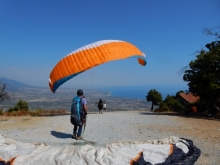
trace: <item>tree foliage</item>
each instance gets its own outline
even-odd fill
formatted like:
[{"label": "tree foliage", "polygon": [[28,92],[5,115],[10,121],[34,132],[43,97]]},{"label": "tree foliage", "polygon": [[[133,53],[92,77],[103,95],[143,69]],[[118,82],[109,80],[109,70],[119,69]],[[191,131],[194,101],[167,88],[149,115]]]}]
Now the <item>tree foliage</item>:
[{"label": "tree foliage", "polygon": [[179,94],[184,93],[186,93],[182,90],[179,91],[175,93],[177,94],[175,96],[177,97]]},{"label": "tree foliage", "polygon": [[181,111],[185,110],[185,107],[177,100],[176,100],[175,96],[166,95],[168,96],[165,98],[165,99],[160,105],[159,109],[162,111],[162,110],[165,111],[181,112]]},{"label": "tree foliage", "polygon": [[220,26],[216,26],[218,27],[210,28],[205,28],[203,29],[203,33],[207,35],[212,35],[216,37],[218,40],[220,38],[220,34],[218,29],[220,29]]},{"label": "tree foliage", "polygon": [[189,65],[189,69],[185,70],[185,73],[183,77],[183,80],[188,82],[189,90],[192,94],[200,96],[203,99],[209,99],[207,98],[213,99],[218,98],[220,93],[220,41],[216,41],[206,45],[206,47],[210,50],[208,51],[202,50],[196,57],[198,58],[190,62]]},{"label": "tree foliage", "polygon": [[3,101],[10,100],[10,97],[7,91],[5,91],[6,87],[6,84],[1,83],[1,80],[0,83],[0,103]]},{"label": "tree foliage", "polygon": [[151,101],[152,102],[151,111],[153,111],[153,106],[155,105],[159,105],[162,101],[162,96],[157,90],[153,89],[151,89],[148,93],[146,97],[147,102],[148,101]]},{"label": "tree foliage", "polygon": [[[215,41],[208,44],[206,44],[207,52],[206,50],[202,50],[196,55],[196,59],[191,61],[188,66],[184,71],[183,80],[187,82],[188,82],[189,90],[192,93],[197,96],[200,96],[200,99],[208,104],[214,106],[212,105],[216,104],[220,97],[220,41]],[[217,35],[215,32],[215,36],[219,36],[217,32]]]},{"label": "tree foliage", "polygon": [[24,111],[28,111],[29,110],[29,106],[27,102],[20,99],[14,107],[15,108],[9,108],[9,112],[23,110]]},{"label": "tree foliage", "polygon": [[14,108],[16,111],[21,110],[29,111],[27,110],[29,110],[29,106],[27,102],[20,99],[17,103]]}]

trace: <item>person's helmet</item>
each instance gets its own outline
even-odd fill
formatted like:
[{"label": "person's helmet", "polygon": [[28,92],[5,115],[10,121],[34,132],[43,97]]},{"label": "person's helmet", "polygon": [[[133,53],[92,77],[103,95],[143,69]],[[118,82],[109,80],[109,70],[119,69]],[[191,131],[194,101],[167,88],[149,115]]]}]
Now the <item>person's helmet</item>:
[{"label": "person's helmet", "polygon": [[83,95],[83,92],[80,88],[77,92],[78,97],[79,96]]}]

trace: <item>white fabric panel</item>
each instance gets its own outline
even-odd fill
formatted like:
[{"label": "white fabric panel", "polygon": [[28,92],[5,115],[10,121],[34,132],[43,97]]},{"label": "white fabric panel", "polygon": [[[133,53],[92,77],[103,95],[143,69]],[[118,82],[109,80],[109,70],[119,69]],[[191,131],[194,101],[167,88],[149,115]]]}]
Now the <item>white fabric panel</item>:
[{"label": "white fabric panel", "polygon": [[75,53],[85,50],[97,47],[104,44],[112,42],[123,42],[125,41],[115,40],[100,40],[102,41],[98,41],[84,46],[77,49],[73,51],[66,56],[68,56]]},{"label": "white fabric panel", "polygon": [[14,165],[52,165],[56,164],[60,165],[64,165],[68,164],[73,165],[99,165],[97,164],[107,165],[111,164],[112,165],[129,165],[131,160],[138,156],[138,153],[143,152],[144,157],[145,161],[151,162],[152,164],[159,163],[163,162],[167,157],[170,151],[170,144],[177,142],[178,146],[186,152],[187,152],[185,144],[180,142],[178,137],[171,137],[161,140],[150,140],[142,142],[120,142],[109,144],[105,147],[97,147],[90,145],[77,146],[71,145],[55,146],[51,146],[41,143],[40,144],[24,143],[13,140],[0,135],[0,157],[6,161],[12,158],[17,157],[14,161]]}]

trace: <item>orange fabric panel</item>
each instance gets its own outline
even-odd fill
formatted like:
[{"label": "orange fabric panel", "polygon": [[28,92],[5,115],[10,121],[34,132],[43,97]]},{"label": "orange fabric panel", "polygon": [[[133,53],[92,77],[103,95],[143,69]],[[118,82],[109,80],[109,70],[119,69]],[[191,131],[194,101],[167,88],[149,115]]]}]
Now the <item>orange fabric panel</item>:
[{"label": "orange fabric panel", "polygon": [[145,65],[145,61],[143,59],[139,58],[138,59],[139,64],[143,65],[144,66]]},{"label": "orange fabric panel", "polygon": [[134,158],[130,160],[130,165],[133,165],[134,163],[135,162],[140,158],[143,152],[139,152],[137,156]]},{"label": "orange fabric panel", "polygon": [[0,164],[11,165],[15,164],[14,163],[14,161],[16,157],[12,157],[14,158],[11,158],[6,162],[4,159],[0,158]]},{"label": "orange fabric panel", "polygon": [[[82,47],[82,50],[77,50],[64,57],[64,58],[59,61],[52,71],[50,75],[50,82],[49,84],[50,88],[52,87],[55,82],[59,80],[72,74],[78,73],[84,71],[93,67],[110,61],[123,59],[131,57],[135,55],[142,56],[145,58],[145,56],[138,48],[131,44],[127,42],[121,41],[111,41],[113,42],[108,42],[95,45],[94,43],[86,47]],[[142,59],[138,59],[139,63],[143,65],[144,65],[144,60]]]},{"label": "orange fabric panel", "polygon": [[174,147],[172,146],[174,145],[170,144],[170,150],[169,154],[170,156],[173,152]]}]

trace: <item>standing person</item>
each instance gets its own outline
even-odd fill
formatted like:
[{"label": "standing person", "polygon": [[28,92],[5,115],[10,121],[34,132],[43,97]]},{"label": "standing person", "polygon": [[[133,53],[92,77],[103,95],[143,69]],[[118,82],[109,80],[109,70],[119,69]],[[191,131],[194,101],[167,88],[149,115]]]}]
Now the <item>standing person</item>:
[{"label": "standing person", "polygon": [[102,113],[103,107],[103,102],[101,98],[98,103],[99,114],[100,113]]},{"label": "standing person", "polygon": [[87,113],[87,105],[86,107],[87,102],[84,96],[83,97],[83,92],[80,88],[77,92],[77,96],[74,97],[72,101],[71,108],[71,115],[70,120],[73,125],[74,125],[73,134],[72,138],[78,140],[84,139],[81,136],[83,125],[85,122],[86,117]]},{"label": "standing person", "polygon": [[103,110],[106,111],[106,101],[104,101],[103,106]]}]

